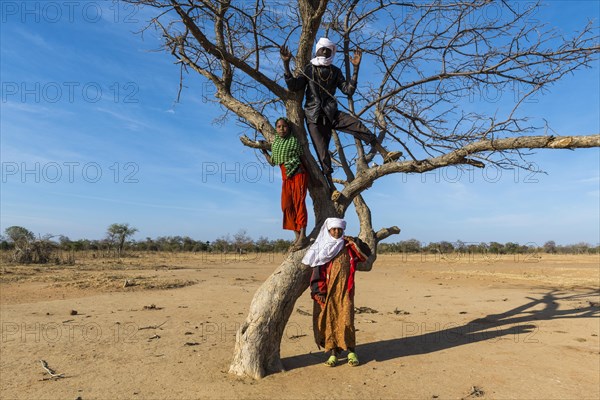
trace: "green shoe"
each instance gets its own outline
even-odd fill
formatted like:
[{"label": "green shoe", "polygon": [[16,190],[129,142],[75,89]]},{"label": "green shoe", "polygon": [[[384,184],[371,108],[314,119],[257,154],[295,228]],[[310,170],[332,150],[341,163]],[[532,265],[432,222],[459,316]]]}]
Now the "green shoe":
[{"label": "green shoe", "polygon": [[328,360],[324,363],[325,365],[330,367],[334,367],[337,365],[338,361],[337,357],[333,355],[331,356],[330,356]]},{"label": "green shoe", "polygon": [[354,352],[350,352],[348,355],[348,365],[354,367],[359,365],[359,361],[357,356]]}]

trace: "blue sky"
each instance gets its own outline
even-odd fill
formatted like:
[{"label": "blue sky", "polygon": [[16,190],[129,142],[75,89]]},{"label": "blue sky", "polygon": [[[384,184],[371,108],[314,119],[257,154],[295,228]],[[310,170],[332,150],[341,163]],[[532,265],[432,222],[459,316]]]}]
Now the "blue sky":
[{"label": "blue sky", "polygon": [[[3,1],[2,8],[0,68],[2,88],[0,119],[2,176],[0,231],[12,225],[22,225],[37,234],[62,234],[74,238],[101,239],[110,223],[128,223],[140,230],[134,238],[180,235],[207,241],[245,229],[251,237],[292,238],[293,233],[281,230],[280,173],[264,164],[254,151],[242,146],[237,138],[242,132],[233,119],[215,125],[221,110],[206,99],[212,97],[212,90],[196,77],[187,78],[180,103],[176,103],[180,71],[168,54],[154,50],[160,47],[153,30],[141,35],[135,34],[152,15],[150,11],[115,2]],[[541,151],[527,159],[547,174],[498,170],[492,167],[471,172],[450,169],[423,175],[383,177],[364,196],[372,207],[375,228],[397,225],[403,232],[387,241],[415,238],[424,242],[439,241],[543,243],[549,239],[561,243],[600,243],[600,149]],[[557,135],[600,133],[600,66],[596,60],[592,69],[583,70],[554,86],[548,95],[538,96],[523,111],[534,119],[548,119]],[[599,1],[551,1],[537,17],[568,32],[581,27],[590,18],[599,20]],[[352,209],[347,213],[350,234],[358,228]],[[363,67],[358,81],[364,83],[368,74]]]}]

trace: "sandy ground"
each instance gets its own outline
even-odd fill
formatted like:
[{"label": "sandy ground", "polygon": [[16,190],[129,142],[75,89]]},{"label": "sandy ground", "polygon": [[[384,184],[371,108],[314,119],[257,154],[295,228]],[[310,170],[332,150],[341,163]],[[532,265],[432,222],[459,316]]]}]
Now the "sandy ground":
[{"label": "sandy ground", "polygon": [[[0,277],[0,315],[1,329],[0,377],[1,399],[85,399],[299,398],[416,399],[600,399],[600,259],[596,256],[561,256],[484,258],[480,256],[439,259],[433,256],[381,256],[371,272],[358,272],[356,286],[356,306],[372,309],[356,315],[359,367],[353,368],[345,364],[330,369],[322,364],[325,358],[312,341],[311,316],[305,315],[312,307],[308,291],[297,301],[280,350],[287,371],[257,381],[228,374],[236,329],[245,318],[253,293],[278,264],[282,255],[230,257],[195,255],[166,255],[129,258],[117,263],[113,260],[78,260],[74,267],[2,266]],[[39,360],[65,378],[50,381]],[[134,286],[123,287],[126,279]]]}]

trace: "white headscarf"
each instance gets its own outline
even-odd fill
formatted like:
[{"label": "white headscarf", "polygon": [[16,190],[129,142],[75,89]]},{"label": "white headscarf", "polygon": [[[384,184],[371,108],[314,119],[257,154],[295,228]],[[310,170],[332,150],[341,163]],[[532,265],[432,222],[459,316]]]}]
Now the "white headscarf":
[{"label": "white headscarf", "polygon": [[321,228],[318,236],[314,243],[310,247],[303,258],[301,263],[314,267],[325,264],[335,257],[344,247],[344,240],[343,236],[337,239],[333,238],[329,233],[329,229],[334,228],[340,228],[345,230],[346,226],[346,222],[342,219],[336,218],[327,218]]},{"label": "white headscarf", "polygon": [[332,52],[330,57],[327,58],[323,56],[317,56],[311,60],[311,64],[317,66],[328,66],[332,64],[336,51],[336,45],[331,41],[327,38],[324,37],[319,39],[316,45],[315,53],[321,48],[325,47],[331,49]]}]

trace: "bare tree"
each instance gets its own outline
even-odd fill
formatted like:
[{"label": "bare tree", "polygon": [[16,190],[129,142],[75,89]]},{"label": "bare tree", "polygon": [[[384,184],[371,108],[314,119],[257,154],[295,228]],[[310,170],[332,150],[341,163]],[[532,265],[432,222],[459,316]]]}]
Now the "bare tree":
[{"label": "bare tree", "polygon": [[[549,135],[547,125],[538,126],[519,113],[524,102],[533,95],[546,92],[553,83],[579,69],[590,67],[600,51],[596,29],[591,23],[569,37],[562,37],[557,30],[541,24],[533,17],[539,4],[484,0],[433,1],[359,0],[234,1],[229,0],[128,0],[132,3],[155,7],[157,14],[147,28],[155,27],[164,39],[164,50],[170,53],[180,66],[182,81],[187,73],[198,73],[214,86],[216,100],[223,108],[225,116],[233,115],[248,131],[240,139],[244,145],[255,149],[268,148],[274,137],[273,116],[284,114],[291,120],[303,146],[310,177],[309,191],[313,201],[316,226],[313,236],[327,216],[343,216],[352,204],[360,222],[359,237],[375,250],[379,241],[400,231],[396,226],[374,229],[371,222],[371,211],[360,194],[380,178],[393,173],[420,173],[450,166],[482,168],[491,163],[502,168],[529,168],[521,162],[532,149],[568,149],[600,146],[600,135]],[[334,201],[330,198],[326,183],[309,149],[303,121],[302,93],[289,92],[283,83],[279,52],[280,46],[286,45],[292,48],[297,74],[308,63],[316,36],[320,32],[341,45],[346,76],[350,76],[349,51],[360,48],[372,70],[354,96],[339,103],[341,108],[361,118],[387,146],[404,152],[406,159],[378,166],[373,164],[374,152],[365,150],[359,141],[349,145],[333,132],[335,147],[333,161],[338,167],[335,177],[342,195]],[[283,331],[296,300],[308,286],[309,269],[301,265],[303,250],[291,254],[256,292],[248,315],[238,332],[230,373],[258,378],[283,369],[279,351]],[[506,109],[474,112],[463,106],[467,99],[492,91],[517,93],[514,103]],[[377,256],[375,251],[361,269],[370,270]]]},{"label": "bare tree", "polygon": [[137,228],[131,227],[127,223],[123,224],[113,223],[107,229],[107,239],[112,245],[116,245],[117,251],[117,256],[121,257],[124,247],[126,239],[134,235],[138,230]]},{"label": "bare tree", "polygon": [[14,251],[11,259],[15,262],[27,264],[33,261],[33,243],[35,240],[35,236],[32,232],[25,228],[20,226],[12,226],[5,229],[5,234],[14,247]]},{"label": "bare tree", "polygon": [[234,236],[234,241],[233,243],[235,247],[236,252],[240,254],[248,252],[252,249],[253,245],[253,240],[247,235],[247,231],[244,229],[240,229]]},{"label": "bare tree", "polygon": [[25,264],[33,263],[42,264],[48,263],[51,259],[52,253],[56,248],[56,244],[51,241],[53,235],[49,234],[42,236],[41,235],[36,238],[34,234],[26,228],[19,226],[13,226],[6,228],[5,233],[8,239],[12,242],[14,249],[12,256],[13,262]]}]

